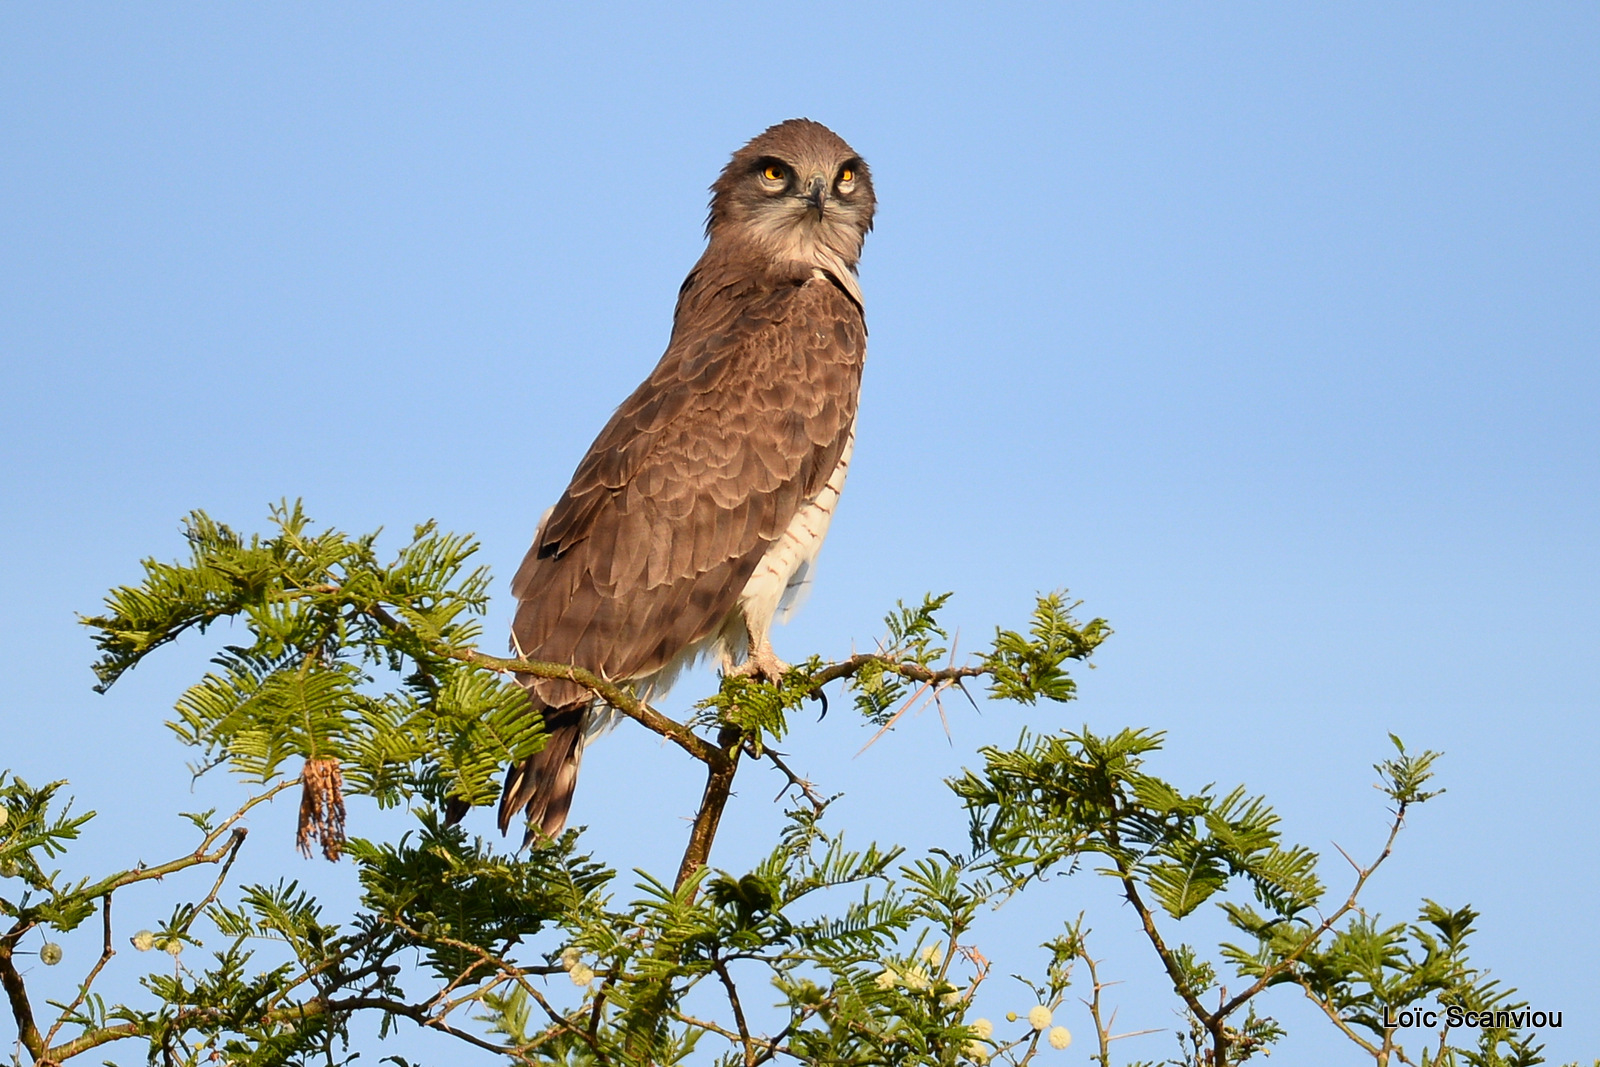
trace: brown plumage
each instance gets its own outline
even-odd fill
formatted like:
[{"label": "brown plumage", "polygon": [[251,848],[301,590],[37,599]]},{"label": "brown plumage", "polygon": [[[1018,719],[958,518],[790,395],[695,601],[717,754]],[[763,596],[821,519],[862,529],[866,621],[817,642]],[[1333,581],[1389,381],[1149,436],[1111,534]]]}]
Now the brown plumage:
[{"label": "brown plumage", "polygon": [[[798,119],[771,127],[738,151],[713,186],[705,252],[682,285],[667,351],[647,379],[619,407],[579,464],[570,485],[543,520],[514,581],[513,651],[526,658],[574,664],[633,687],[645,699],[662,694],[682,668],[703,652],[720,656],[724,670],[770,677],[783,671],[766,638],[775,612],[805,583],[848,467],[867,336],[855,268],[876,207],[868,168],[845,142],[819,123]],[[585,739],[609,716],[574,682],[523,677],[549,733],[545,749],[510,769],[498,813],[503,832],[519,808],[525,810],[530,833],[554,837],[565,824]]]}]

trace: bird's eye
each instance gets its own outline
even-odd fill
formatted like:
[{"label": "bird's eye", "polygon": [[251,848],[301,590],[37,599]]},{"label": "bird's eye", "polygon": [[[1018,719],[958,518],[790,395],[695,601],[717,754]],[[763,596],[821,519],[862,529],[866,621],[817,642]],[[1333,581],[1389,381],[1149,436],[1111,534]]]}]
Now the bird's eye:
[{"label": "bird's eye", "polygon": [[846,167],[840,172],[839,181],[842,183],[850,183],[854,181],[855,177],[855,173],[852,168]]},{"label": "bird's eye", "polygon": [[782,168],[776,164],[772,164],[765,167],[761,175],[768,181],[776,182],[784,180],[785,175]]}]

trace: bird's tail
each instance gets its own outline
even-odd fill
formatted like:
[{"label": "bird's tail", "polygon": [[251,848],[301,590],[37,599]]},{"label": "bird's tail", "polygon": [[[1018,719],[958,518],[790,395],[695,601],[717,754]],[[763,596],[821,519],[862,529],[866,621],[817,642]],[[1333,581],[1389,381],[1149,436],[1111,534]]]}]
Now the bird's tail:
[{"label": "bird's tail", "polygon": [[518,809],[525,809],[527,828],[524,844],[532,843],[538,835],[552,840],[563,831],[574,792],[591,709],[585,704],[575,707],[546,709],[543,713],[547,740],[543,749],[509,768],[499,805],[498,826],[505,833]]}]

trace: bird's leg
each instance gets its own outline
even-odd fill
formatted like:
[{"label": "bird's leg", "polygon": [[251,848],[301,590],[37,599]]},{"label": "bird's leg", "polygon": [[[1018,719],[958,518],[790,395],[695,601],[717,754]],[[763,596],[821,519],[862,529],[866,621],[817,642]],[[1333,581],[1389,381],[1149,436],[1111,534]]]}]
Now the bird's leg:
[{"label": "bird's leg", "polygon": [[737,677],[752,677],[776,685],[792,667],[776,656],[765,633],[758,634],[747,622],[748,651],[743,663],[725,669],[725,675]]}]

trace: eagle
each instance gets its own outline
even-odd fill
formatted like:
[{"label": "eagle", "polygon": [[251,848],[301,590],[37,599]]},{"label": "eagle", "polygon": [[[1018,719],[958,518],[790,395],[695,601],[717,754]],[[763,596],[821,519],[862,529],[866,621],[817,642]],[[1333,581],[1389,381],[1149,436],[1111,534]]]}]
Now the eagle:
[{"label": "eagle", "polygon": [[[856,266],[876,208],[868,166],[846,142],[821,123],[795,118],[768,128],[737,151],[712,186],[705,250],[680,287],[668,347],[653,371],[618,408],[587,451],[560,499],[545,513],[513,582],[512,652],[525,659],[575,665],[650,699],[665,693],[680,672],[702,656],[719,658],[724,673],[775,681],[789,668],[774,654],[768,634],[776,614],[790,610],[807,583],[843,487],[851,456],[867,336]],[[577,682],[520,675],[518,679],[543,718],[547,744],[508,770],[497,816],[503,834],[520,809],[526,818],[528,841],[555,838],[566,824],[585,743],[612,723],[615,713]]]}]

